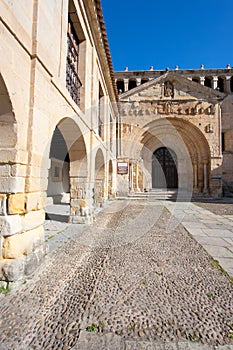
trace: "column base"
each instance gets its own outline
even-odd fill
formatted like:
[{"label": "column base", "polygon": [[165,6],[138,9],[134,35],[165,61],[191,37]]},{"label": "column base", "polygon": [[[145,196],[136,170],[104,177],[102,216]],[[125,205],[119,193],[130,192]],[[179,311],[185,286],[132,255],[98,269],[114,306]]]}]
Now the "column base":
[{"label": "column base", "polygon": [[93,222],[93,215],[89,215],[83,216],[79,215],[73,216],[75,215],[71,215],[69,218],[69,223],[76,224],[92,224]]},{"label": "column base", "polygon": [[48,247],[47,243],[44,243],[38,246],[30,253],[26,256],[24,255],[14,259],[0,259],[0,279],[9,282],[13,282],[27,278],[34,273],[43,261],[45,256],[48,252]]}]

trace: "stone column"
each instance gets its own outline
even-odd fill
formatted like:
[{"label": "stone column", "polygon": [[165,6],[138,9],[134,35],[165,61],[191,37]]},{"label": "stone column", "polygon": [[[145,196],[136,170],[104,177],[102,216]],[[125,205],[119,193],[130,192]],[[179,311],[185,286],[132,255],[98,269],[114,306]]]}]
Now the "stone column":
[{"label": "stone column", "polygon": [[128,91],[129,79],[124,79],[124,89],[126,93]]},{"label": "stone column", "polygon": [[139,174],[139,168],[137,163],[136,165],[136,191],[139,192],[140,192],[139,185],[139,180],[138,182],[139,178],[138,180]]},{"label": "stone column", "polygon": [[204,185],[203,192],[206,193],[208,192],[208,177],[207,166],[207,162],[204,162],[203,167],[204,165],[204,172],[203,170],[204,174]]},{"label": "stone column", "polygon": [[231,83],[231,76],[226,76],[226,93],[230,94],[231,92],[231,85],[230,87]]},{"label": "stone column", "polygon": [[131,175],[130,173],[131,177],[131,181],[130,186],[131,187],[130,191],[133,192],[134,192],[134,166],[132,162],[131,164]]},{"label": "stone column", "polygon": [[74,223],[90,223],[92,220],[91,214],[91,209],[92,195],[90,192],[90,188],[87,177],[72,177],[70,181],[70,187],[71,185],[70,192],[70,215],[69,222]]},{"label": "stone column", "polygon": [[137,78],[136,81],[137,86],[140,86],[141,84],[141,78]]},{"label": "stone column", "polygon": [[213,76],[212,84],[212,88],[216,90],[218,86],[218,76]]},{"label": "stone column", "polygon": [[194,192],[197,192],[198,190],[198,168],[197,163],[194,163]]},{"label": "stone column", "polygon": [[203,85],[204,85],[205,81],[205,77],[200,77],[200,84]]}]

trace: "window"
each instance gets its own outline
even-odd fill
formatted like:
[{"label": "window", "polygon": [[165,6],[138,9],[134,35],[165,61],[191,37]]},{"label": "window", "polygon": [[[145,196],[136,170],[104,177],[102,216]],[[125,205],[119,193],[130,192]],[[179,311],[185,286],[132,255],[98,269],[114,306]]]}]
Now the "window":
[{"label": "window", "polygon": [[124,81],[122,80],[117,80],[117,89],[119,94],[126,92],[124,90]]},{"label": "window", "polygon": [[141,84],[144,84],[148,82],[150,80],[146,78],[141,80]]},{"label": "window", "polygon": [[192,81],[199,83],[200,83],[200,78],[196,77],[194,77],[193,76]]},{"label": "window", "polygon": [[220,92],[224,92],[224,84],[225,86],[224,78],[218,77],[218,86],[217,84],[218,89]]},{"label": "window", "polygon": [[73,24],[69,16],[68,23],[67,44],[68,48],[67,53],[66,79],[66,86],[72,98],[77,105],[80,105],[80,89],[82,85],[78,75],[79,55],[79,46],[80,42],[74,28]]},{"label": "window", "polygon": [[104,94],[100,84],[99,85],[99,96],[98,113],[98,133],[101,138],[104,139],[104,122],[103,124],[104,116],[104,109],[103,100]]},{"label": "window", "polygon": [[210,77],[205,77],[204,84],[205,86],[211,88],[212,86],[212,78]]},{"label": "window", "polygon": [[129,81],[128,90],[130,90],[136,87],[137,85],[136,80],[134,79],[130,79]]}]

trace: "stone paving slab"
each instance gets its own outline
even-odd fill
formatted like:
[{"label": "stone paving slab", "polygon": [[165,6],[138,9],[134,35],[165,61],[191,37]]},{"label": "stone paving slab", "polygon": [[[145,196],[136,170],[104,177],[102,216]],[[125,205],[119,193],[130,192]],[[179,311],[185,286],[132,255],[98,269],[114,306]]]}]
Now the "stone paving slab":
[{"label": "stone paving slab", "polygon": [[[233,278],[233,228],[232,215],[224,215],[226,216],[217,215],[192,203],[180,203],[164,202],[164,204],[167,208],[180,222],[185,228],[204,248],[212,257],[222,263],[222,268]],[[181,214],[183,210],[184,215]]]},{"label": "stone paving slab", "polygon": [[196,342],[187,341],[171,342],[167,342],[143,341],[129,340],[125,340],[120,336],[110,333],[101,335],[93,333],[89,333],[85,331],[80,332],[79,340],[72,350],[233,350],[233,345],[213,346],[208,345]]},{"label": "stone paving slab", "polygon": [[205,234],[206,233],[208,236],[215,237],[227,237],[232,238],[233,236],[233,232],[229,230],[223,229],[217,228],[219,229],[214,228],[212,229],[208,228],[208,225],[206,229],[205,227],[203,230]]},{"label": "stone paving slab", "polygon": [[[217,237],[201,236],[197,236],[196,234],[195,238],[200,244],[205,245],[212,245],[220,247],[225,247],[230,243],[226,241],[225,239]],[[191,233],[193,234],[192,230]]]}]

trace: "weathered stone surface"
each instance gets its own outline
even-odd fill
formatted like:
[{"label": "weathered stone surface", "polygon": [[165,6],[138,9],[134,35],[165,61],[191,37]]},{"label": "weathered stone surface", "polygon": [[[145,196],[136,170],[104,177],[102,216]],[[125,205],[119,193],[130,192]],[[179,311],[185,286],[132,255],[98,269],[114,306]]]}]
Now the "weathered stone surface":
[{"label": "weathered stone surface", "polygon": [[4,165],[0,165],[0,178],[5,177],[9,177],[11,172],[11,166],[8,164],[2,164]]},{"label": "weathered stone surface", "polygon": [[0,216],[0,232],[3,237],[4,235],[4,237],[13,235],[22,231],[22,224],[20,215],[8,215],[4,216]]},{"label": "weathered stone surface", "polygon": [[28,193],[27,196],[26,203],[26,207],[27,211],[38,210],[43,208],[45,203],[45,196],[43,193],[39,192],[31,192],[33,193]]},{"label": "weathered stone surface", "polygon": [[24,272],[26,276],[30,275],[35,271],[42,261],[46,253],[46,245],[45,243],[38,247],[26,257],[25,262]]},{"label": "weathered stone surface", "polygon": [[6,207],[7,198],[6,194],[0,194],[0,215],[6,215],[7,213],[7,205]]},{"label": "weathered stone surface", "polygon": [[26,194],[22,193],[19,193],[15,194],[9,195],[8,202],[8,213],[11,214],[21,214],[25,212],[26,210]]},{"label": "weathered stone surface", "polygon": [[0,277],[5,280],[10,281],[15,281],[20,279],[24,277],[25,259],[25,257],[20,257],[16,259],[8,259],[10,260],[5,259],[5,260],[1,262],[0,267]]},{"label": "weathered stone surface", "polygon": [[24,178],[14,177],[8,177],[10,178],[4,177],[6,178],[2,178],[0,182],[0,192],[5,193],[16,193],[23,192],[24,190],[25,184],[25,180]]},{"label": "weathered stone surface", "polygon": [[44,241],[44,230],[42,226],[41,226],[37,228],[36,229],[19,234],[15,234],[14,236],[4,238],[3,243],[2,254],[4,259],[16,259],[22,256],[23,255],[27,255],[31,253],[35,247],[40,246]]},{"label": "weathered stone surface", "polygon": [[39,210],[35,211],[31,211],[21,216],[22,220],[22,227],[23,231],[28,231],[33,229],[39,226],[43,225],[45,214],[44,210]]}]

